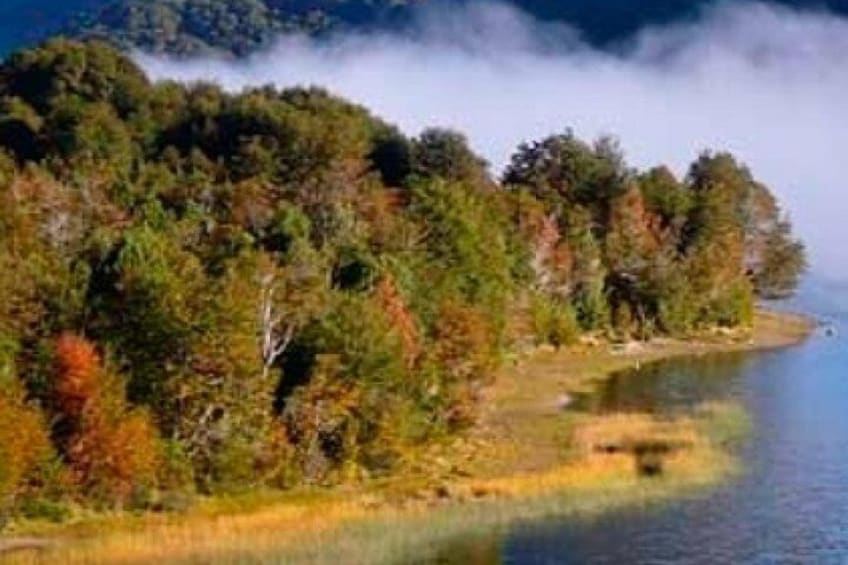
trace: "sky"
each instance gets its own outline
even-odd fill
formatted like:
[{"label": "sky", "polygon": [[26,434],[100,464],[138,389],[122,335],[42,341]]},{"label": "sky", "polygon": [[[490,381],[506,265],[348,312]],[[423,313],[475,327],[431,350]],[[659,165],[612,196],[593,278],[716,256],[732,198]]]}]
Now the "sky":
[{"label": "sky", "polygon": [[429,125],[461,130],[497,173],[520,143],[573,128],[577,135],[590,140],[605,134],[618,137],[630,163],[641,168],[665,162],[681,175],[703,150],[729,150],[750,166],[755,176],[775,190],[809,248],[813,272],[831,278],[848,279],[848,193],[846,187],[848,153],[848,20],[822,12],[802,12],[756,3],[727,2],[706,9],[696,21],[647,28],[610,50],[599,50],[580,40],[579,34],[563,25],[538,22],[513,8],[498,4],[473,4],[462,9],[430,9],[422,11],[411,28],[393,33],[341,34],[320,41],[301,37],[284,39],[266,51],[238,61],[211,58],[180,60],[136,54],[136,59],[156,79],[216,81],[231,91],[264,84],[322,86],[365,106],[413,136]]}]

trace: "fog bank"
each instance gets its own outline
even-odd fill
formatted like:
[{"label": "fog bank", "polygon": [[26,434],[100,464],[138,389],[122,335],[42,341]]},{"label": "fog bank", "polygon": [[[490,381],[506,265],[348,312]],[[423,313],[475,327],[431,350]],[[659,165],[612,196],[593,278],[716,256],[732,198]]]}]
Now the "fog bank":
[{"label": "fog bank", "polygon": [[724,4],[705,12],[697,22],[645,30],[613,52],[598,51],[580,41],[578,34],[564,26],[540,23],[509,7],[483,2],[460,10],[455,7],[423,11],[414,27],[399,34],[339,35],[319,43],[305,38],[286,38],[264,53],[239,61],[206,59],[178,60],[136,55],[143,67],[156,79],[215,80],[230,90],[270,83],[281,86],[320,85],[364,105],[412,135],[431,125],[453,127],[467,134],[475,148],[499,170],[519,143],[572,127],[580,137],[591,138],[610,133],[619,137],[631,163],[640,167],[666,162],[682,173],[700,150],[728,149],[750,165],[756,176],[774,188],[809,246],[814,270],[830,276],[848,277],[848,196],[843,189],[843,159],[848,158],[848,20],[822,13],[802,13],[760,4]]}]

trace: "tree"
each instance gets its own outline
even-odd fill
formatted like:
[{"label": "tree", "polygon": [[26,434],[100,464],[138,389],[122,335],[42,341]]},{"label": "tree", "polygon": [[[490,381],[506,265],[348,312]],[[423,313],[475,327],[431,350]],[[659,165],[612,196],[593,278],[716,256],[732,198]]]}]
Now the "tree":
[{"label": "tree", "polygon": [[129,58],[102,42],[78,42],[56,39],[47,42],[38,48],[15,52],[4,65],[4,70],[0,83],[0,90],[4,97],[16,97],[26,102],[42,117],[49,118],[58,101],[76,98],[85,103],[103,102],[113,107],[118,116],[126,118],[144,102],[144,97],[149,88],[149,82],[139,67]]},{"label": "tree", "polygon": [[636,187],[632,187],[612,200],[606,229],[605,244],[606,263],[612,271],[631,277],[638,277],[649,261],[652,254],[656,252],[659,244],[651,230],[652,219],[646,209],[641,192]]},{"label": "tree", "polygon": [[[446,294],[461,296],[469,305],[485,307],[496,318],[501,318],[512,284],[511,279],[514,257],[510,254],[504,221],[494,199],[463,183],[449,183],[441,179],[420,180],[411,187],[412,197],[407,213],[415,221],[422,236],[421,242],[426,260],[418,265],[423,271],[418,273],[419,281],[428,281],[412,293],[424,315],[425,324],[430,324],[437,318],[437,308]],[[502,318],[495,326],[502,326]]]},{"label": "tree", "polygon": [[285,353],[295,336],[309,321],[320,313],[325,306],[326,280],[318,268],[320,264],[302,240],[295,242],[295,247],[291,252],[288,264],[282,268],[276,268],[269,264],[259,270],[261,297],[260,301],[259,320],[261,339],[262,379],[267,379],[271,370]]},{"label": "tree", "polygon": [[746,218],[746,248],[745,267],[758,295],[765,298],[781,298],[791,295],[798,286],[800,278],[806,267],[806,255],[804,245],[793,237],[791,222],[782,213],[776,199],[766,186],[756,183],[753,188]]},{"label": "tree", "polygon": [[569,213],[567,238],[575,256],[574,274],[575,286],[572,298],[579,322],[584,329],[589,331],[606,329],[610,319],[609,305],[606,293],[606,279],[608,271],[603,261],[601,246],[593,234],[590,213],[581,208],[574,208]]},{"label": "tree", "polygon": [[667,167],[661,166],[651,169],[638,177],[638,185],[644,198],[647,209],[660,217],[663,227],[678,231],[684,223],[692,205],[692,194],[684,184],[679,181]]},{"label": "tree", "polygon": [[642,194],[637,186],[633,186],[625,192],[611,201],[604,245],[605,261],[609,271],[606,281],[607,293],[612,307],[615,326],[628,333],[636,326],[637,321],[641,327],[646,324],[649,313],[654,307],[644,294],[646,273],[661,251],[659,242],[651,228],[655,220],[646,209]]},{"label": "tree", "polygon": [[487,163],[470,149],[466,137],[462,134],[451,130],[432,128],[423,131],[419,137],[413,140],[412,147],[412,173],[422,177],[436,177],[449,181],[465,181],[478,184],[485,183],[487,176],[486,169]]},{"label": "tree", "polygon": [[688,182],[693,195],[693,205],[683,231],[683,246],[686,254],[688,277],[698,303],[698,321],[703,324],[723,324],[734,325],[750,318],[745,312],[730,313],[736,306],[747,308],[747,304],[737,301],[738,294],[748,287],[744,269],[747,207],[754,184],[750,172],[731,155],[726,153],[712,154],[704,153],[690,167]]},{"label": "tree", "polygon": [[602,138],[593,146],[578,140],[570,130],[562,134],[553,136],[528,144],[522,144],[512,158],[503,177],[503,184],[526,188],[547,206],[550,211],[561,217],[569,205],[579,204],[592,211],[595,218],[600,219],[606,212],[606,205],[610,199],[624,191],[630,175],[616,142],[608,138]]},{"label": "tree", "polygon": [[767,298],[784,298],[791,295],[795,290],[800,282],[800,278],[807,266],[805,248],[803,243],[793,237],[790,223],[786,220],[778,221],[767,237],[761,261],[753,273],[753,284],[758,295]]}]

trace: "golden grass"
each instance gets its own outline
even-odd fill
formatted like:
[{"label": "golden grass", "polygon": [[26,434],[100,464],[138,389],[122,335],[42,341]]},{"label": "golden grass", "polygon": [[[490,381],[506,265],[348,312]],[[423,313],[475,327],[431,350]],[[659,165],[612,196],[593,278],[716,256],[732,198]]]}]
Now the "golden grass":
[{"label": "golden grass", "polygon": [[[400,558],[405,544],[408,552],[431,537],[443,538],[460,535],[464,528],[477,529],[482,519],[496,526],[518,519],[531,519],[550,512],[550,503],[540,502],[551,496],[559,501],[556,513],[599,511],[629,502],[640,502],[708,483],[732,469],[731,461],[720,452],[704,448],[673,454],[669,459],[668,479],[657,480],[639,479],[634,472],[633,459],[629,454],[596,455],[540,473],[528,473],[488,479],[469,479],[453,483],[444,501],[436,497],[406,499],[404,504],[383,504],[365,493],[350,497],[334,496],[310,501],[281,503],[253,512],[220,516],[188,516],[178,522],[148,523],[142,528],[102,532],[79,539],[61,539],[49,550],[11,556],[9,563],[63,563],[70,564],[176,562],[293,562],[297,555],[314,555],[309,560],[324,562],[340,550],[330,551],[330,545],[342,543],[348,529],[360,527],[401,528],[392,539],[392,554]],[[360,539],[355,547],[345,546],[346,563],[366,563],[385,550],[380,532],[372,530],[373,536]],[[430,520],[446,520],[445,513],[464,518],[457,523],[448,518],[448,525]],[[315,550],[327,545],[327,555]],[[398,539],[399,531],[408,539]],[[496,514],[483,517],[489,510]]]},{"label": "golden grass", "polygon": [[[419,483],[394,484],[395,489],[364,490],[347,494],[336,491],[298,497],[292,496],[259,509],[220,514],[215,505],[185,516],[126,518],[78,536],[60,536],[51,549],[12,556],[10,563],[65,563],[70,564],[174,562],[185,563],[229,562],[330,562],[343,553],[347,563],[388,562],[403,559],[404,552],[420,551],[424,540],[444,540],[485,526],[498,527],[517,519],[531,519],[549,514],[592,513],[630,503],[641,503],[714,482],[734,469],[731,459],[697,431],[697,421],[659,422],[642,413],[585,419],[574,431],[582,453],[544,471],[524,472],[488,477],[469,477],[421,489]],[[647,438],[686,444],[686,448],[668,454],[663,479],[639,479],[631,452],[599,453],[590,446],[615,442],[635,441]],[[381,536],[380,528],[395,529],[389,541]]]},{"label": "golden grass", "polygon": [[573,439],[574,445],[588,455],[606,452],[631,452],[639,443],[648,443],[668,446],[672,450],[695,447],[705,441],[694,422],[688,418],[677,418],[673,420],[659,420],[646,414],[622,413],[598,416],[576,427]]}]

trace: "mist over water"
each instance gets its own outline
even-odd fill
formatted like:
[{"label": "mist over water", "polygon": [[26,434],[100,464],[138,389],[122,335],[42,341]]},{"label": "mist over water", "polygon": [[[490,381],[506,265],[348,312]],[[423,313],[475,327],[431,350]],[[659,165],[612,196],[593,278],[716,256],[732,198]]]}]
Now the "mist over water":
[{"label": "mist over water", "polygon": [[422,11],[412,27],[392,33],[343,34],[319,41],[301,37],[284,39],[267,51],[245,60],[201,59],[176,60],[137,54],[136,58],[155,79],[216,81],[231,90],[272,83],[281,87],[318,84],[363,105],[413,135],[429,125],[461,129],[498,172],[518,144],[572,127],[579,136],[590,139],[607,133],[619,137],[631,163],[643,167],[666,162],[681,174],[702,149],[730,150],[751,166],[755,175],[775,190],[810,248],[814,271],[832,277],[848,279],[848,205],[843,182],[848,151],[848,20],[821,12],[801,12],[755,3],[725,3],[706,10],[696,22],[646,29],[613,50],[601,51],[581,41],[577,32],[561,25],[538,22],[508,6],[486,2],[459,8],[446,4]]}]

